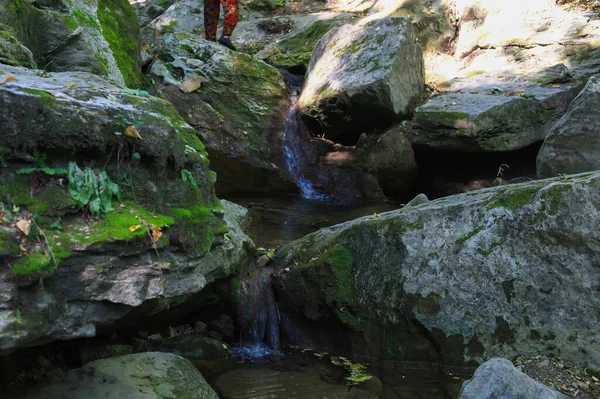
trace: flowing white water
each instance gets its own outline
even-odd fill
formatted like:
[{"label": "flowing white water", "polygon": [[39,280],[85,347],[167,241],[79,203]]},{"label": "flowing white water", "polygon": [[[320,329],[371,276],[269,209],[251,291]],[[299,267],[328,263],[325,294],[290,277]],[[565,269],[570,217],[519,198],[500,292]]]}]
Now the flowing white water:
[{"label": "flowing white water", "polygon": [[260,268],[250,265],[241,283],[240,313],[243,322],[240,346],[234,349],[235,354],[245,360],[253,360],[275,355],[283,355],[280,351],[280,342],[279,319],[277,308],[273,291],[271,287],[271,281],[272,269],[267,267]]},{"label": "flowing white water", "polygon": [[290,107],[287,114],[284,129],[284,152],[288,171],[294,179],[296,184],[300,190],[303,198],[314,200],[327,200],[327,196],[317,191],[312,182],[306,178],[302,172],[302,160],[299,155],[302,154],[301,138],[301,134],[302,125],[299,119],[297,104],[298,97],[297,93],[293,93]]}]

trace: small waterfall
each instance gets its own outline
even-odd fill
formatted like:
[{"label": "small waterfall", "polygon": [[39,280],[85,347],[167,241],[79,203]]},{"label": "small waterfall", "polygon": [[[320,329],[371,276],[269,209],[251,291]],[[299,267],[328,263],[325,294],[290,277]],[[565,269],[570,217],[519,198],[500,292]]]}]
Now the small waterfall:
[{"label": "small waterfall", "polygon": [[284,128],[284,152],[288,171],[295,181],[301,191],[302,197],[312,200],[326,200],[327,196],[317,191],[312,183],[306,178],[302,172],[302,161],[300,157],[302,153],[301,137],[302,125],[299,117],[297,104],[298,94],[297,90],[291,87],[292,93],[291,104],[286,117]]},{"label": "small waterfall", "polygon": [[272,268],[266,266],[261,267],[254,262],[248,266],[240,283],[240,302],[238,312],[239,321],[242,328],[241,333],[240,346],[234,351],[240,357],[251,360],[272,355],[281,355],[280,348],[279,315],[273,291],[271,285]]}]

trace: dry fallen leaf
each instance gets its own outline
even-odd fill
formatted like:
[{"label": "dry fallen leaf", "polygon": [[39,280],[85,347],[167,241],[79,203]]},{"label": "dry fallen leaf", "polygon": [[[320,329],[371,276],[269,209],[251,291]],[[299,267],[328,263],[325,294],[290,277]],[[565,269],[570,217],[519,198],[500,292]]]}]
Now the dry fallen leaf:
[{"label": "dry fallen leaf", "polygon": [[4,224],[4,211],[0,209],[0,224]]},{"label": "dry fallen leaf", "polygon": [[139,133],[135,127],[134,125],[129,125],[125,130],[124,134],[129,137],[137,139],[142,139],[141,135]]},{"label": "dry fallen leaf", "polygon": [[158,240],[159,240],[163,233],[161,231],[159,227],[153,226],[151,230],[152,235],[152,239],[155,244]]},{"label": "dry fallen leaf", "polygon": [[135,232],[136,231],[142,227],[141,225],[133,225],[129,227],[129,228],[131,232]]},{"label": "dry fallen leaf", "polygon": [[200,89],[202,81],[200,76],[196,75],[193,76],[189,78],[187,78],[180,84],[179,89],[179,90],[187,94],[192,93]]},{"label": "dry fallen leaf", "polygon": [[1,84],[0,82],[0,86],[4,85],[10,82],[15,82],[19,81],[13,76],[11,75],[7,77],[6,77],[4,81]]},{"label": "dry fallen leaf", "polygon": [[30,231],[31,222],[30,220],[20,219],[16,224],[17,228],[25,235],[29,235]]}]

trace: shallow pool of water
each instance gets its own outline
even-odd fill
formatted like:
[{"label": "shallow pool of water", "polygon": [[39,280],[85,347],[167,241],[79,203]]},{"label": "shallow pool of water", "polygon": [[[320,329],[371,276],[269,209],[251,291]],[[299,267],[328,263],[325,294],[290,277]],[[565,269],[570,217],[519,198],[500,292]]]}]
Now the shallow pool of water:
[{"label": "shallow pool of water", "polygon": [[462,383],[467,376],[460,377],[428,371],[423,371],[375,368],[368,365],[366,371],[374,376],[371,380],[353,387],[348,386],[345,379],[350,374],[341,367],[332,364],[329,355],[318,357],[313,351],[285,350],[283,356],[272,356],[250,361],[234,357],[224,360],[208,362],[195,362],[197,367],[223,399],[263,399],[296,398],[303,399],[366,398],[401,399],[457,399]]},{"label": "shallow pool of water", "polygon": [[397,209],[400,205],[392,203],[377,203],[355,207],[337,204],[327,201],[318,201],[289,196],[272,198],[256,197],[226,198],[248,208],[250,221],[245,232],[253,239],[257,246],[267,248],[276,248],[296,239],[300,238],[321,228],[330,226],[364,216]]}]

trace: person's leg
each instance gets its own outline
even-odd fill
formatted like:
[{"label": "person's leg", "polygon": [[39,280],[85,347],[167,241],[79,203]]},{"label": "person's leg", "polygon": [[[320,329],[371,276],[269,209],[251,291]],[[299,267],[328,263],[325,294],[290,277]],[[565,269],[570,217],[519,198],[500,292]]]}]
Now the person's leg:
[{"label": "person's leg", "polygon": [[239,20],[239,15],[238,0],[221,0],[222,5],[224,13],[224,18],[225,20],[222,35],[228,38],[230,37]]},{"label": "person's leg", "polygon": [[220,0],[204,0],[204,17],[205,37],[207,40],[216,41],[216,37],[219,17],[220,11]]}]

